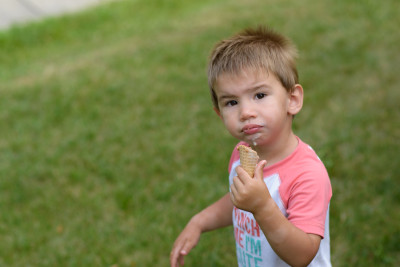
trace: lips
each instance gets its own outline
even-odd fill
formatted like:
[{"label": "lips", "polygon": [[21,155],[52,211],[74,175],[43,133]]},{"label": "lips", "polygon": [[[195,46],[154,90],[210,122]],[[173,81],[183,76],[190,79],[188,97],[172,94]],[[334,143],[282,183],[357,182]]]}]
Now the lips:
[{"label": "lips", "polygon": [[242,129],[242,132],[248,135],[251,135],[259,132],[262,127],[261,125],[253,124],[249,124],[245,125]]}]

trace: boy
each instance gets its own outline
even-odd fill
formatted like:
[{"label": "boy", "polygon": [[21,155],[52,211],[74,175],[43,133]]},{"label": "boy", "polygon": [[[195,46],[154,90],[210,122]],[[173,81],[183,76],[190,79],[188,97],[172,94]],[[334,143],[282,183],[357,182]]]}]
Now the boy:
[{"label": "boy", "polygon": [[215,111],[231,134],[240,141],[238,145],[244,144],[251,147],[258,153],[260,160],[256,167],[254,178],[249,176],[240,166],[239,155],[235,147],[229,165],[230,192],[192,218],[175,242],[170,257],[171,266],[176,267],[184,264],[184,258],[199,240],[201,233],[233,224],[236,243],[238,265],[242,267],[259,266],[330,266],[329,223],[329,204],[332,193],[329,178],[324,166],[312,149],[298,138],[292,131],[292,119],[301,110],[303,103],[303,88],[298,82],[298,76],[295,64],[296,50],[289,40],[269,29],[260,27],[255,29],[248,29],[216,45],[211,55],[208,71],[209,85]]}]

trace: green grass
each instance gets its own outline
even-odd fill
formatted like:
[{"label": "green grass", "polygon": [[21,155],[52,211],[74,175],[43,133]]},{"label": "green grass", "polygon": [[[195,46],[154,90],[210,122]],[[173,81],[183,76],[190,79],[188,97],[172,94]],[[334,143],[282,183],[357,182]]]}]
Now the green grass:
[{"label": "green grass", "polygon": [[[0,266],[168,266],[170,248],[175,238],[193,214],[220,197],[228,189],[227,162],[235,141],[230,137],[213,111],[208,91],[205,71],[208,54],[216,42],[248,26],[267,24],[289,36],[297,44],[301,56],[298,63],[301,83],[305,89],[305,106],[294,122],[296,133],[319,153],[330,173],[334,193],[331,205],[331,233],[332,261],[335,266],[398,266],[400,262],[400,210],[399,167],[400,133],[399,85],[398,67],[400,63],[398,26],[400,22],[397,1],[294,1],[261,0],[151,1],[138,0],[112,3],[81,13],[14,28],[0,33],[0,190]],[[236,266],[236,260],[232,229],[227,229],[205,234],[187,259],[187,266]]]}]

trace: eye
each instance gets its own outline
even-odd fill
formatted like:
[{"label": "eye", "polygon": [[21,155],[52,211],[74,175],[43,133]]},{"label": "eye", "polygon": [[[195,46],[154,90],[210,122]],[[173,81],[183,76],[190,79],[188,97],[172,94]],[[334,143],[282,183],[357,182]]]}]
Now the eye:
[{"label": "eye", "polygon": [[225,106],[232,106],[237,105],[238,102],[235,100],[230,100],[225,102]]},{"label": "eye", "polygon": [[256,99],[261,99],[265,97],[267,95],[264,93],[257,93],[255,96]]}]

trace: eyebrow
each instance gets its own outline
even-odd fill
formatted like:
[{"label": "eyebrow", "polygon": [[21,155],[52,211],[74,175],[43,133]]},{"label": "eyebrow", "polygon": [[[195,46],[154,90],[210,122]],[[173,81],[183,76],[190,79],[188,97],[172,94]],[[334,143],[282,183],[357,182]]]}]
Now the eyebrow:
[{"label": "eyebrow", "polygon": [[[268,88],[270,87],[266,84],[262,84],[254,87],[247,88],[246,87],[245,92],[253,92],[258,90],[262,88]],[[238,96],[227,93],[228,94],[223,94],[219,97],[218,98],[218,102],[221,101],[223,101],[225,99],[230,99],[235,98]]]},{"label": "eyebrow", "polygon": [[230,99],[235,98],[237,97],[235,95],[231,95],[227,94],[225,95],[221,95],[223,96],[218,97],[218,102],[222,101],[226,99]]}]

